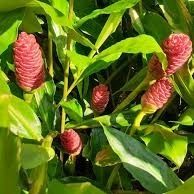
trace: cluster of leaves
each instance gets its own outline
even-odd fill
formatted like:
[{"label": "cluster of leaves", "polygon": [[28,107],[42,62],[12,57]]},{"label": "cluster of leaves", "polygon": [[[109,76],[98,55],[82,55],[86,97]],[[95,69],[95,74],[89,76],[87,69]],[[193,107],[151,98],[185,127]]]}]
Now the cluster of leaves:
[{"label": "cluster of leaves", "polygon": [[[175,91],[173,96],[164,108],[146,118],[141,126],[143,130],[132,138],[127,134],[137,114],[141,109],[140,102],[141,92],[149,86],[143,86],[134,100],[128,104],[125,110],[114,111],[127,95],[135,90],[146,77],[147,62],[154,52],[165,66],[167,60],[159,44],[173,32],[179,32],[186,33],[193,39],[194,26],[193,22],[194,4],[192,0],[156,0],[149,0],[145,2],[140,0],[84,0],[80,1],[66,0],[0,0],[0,7],[0,126],[0,193],[15,194],[34,194],[93,193],[97,194],[112,193],[122,194],[127,193],[162,193],[171,194],[194,193],[193,163],[194,165],[193,152],[194,136],[192,130],[194,119],[194,67],[192,59],[172,77]],[[13,45],[20,31],[34,33],[41,46],[47,71],[47,77],[43,85],[31,93],[24,93],[18,86],[15,79],[12,51]],[[62,152],[58,136],[62,126],[67,129],[72,128],[80,132],[84,145],[82,153],[75,162],[73,158]],[[103,115],[94,116],[90,106],[92,88],[100,83],[108,84],[111,93],[108,107]],[[61,125],[61,109],[67,114],[65,121]]]}]

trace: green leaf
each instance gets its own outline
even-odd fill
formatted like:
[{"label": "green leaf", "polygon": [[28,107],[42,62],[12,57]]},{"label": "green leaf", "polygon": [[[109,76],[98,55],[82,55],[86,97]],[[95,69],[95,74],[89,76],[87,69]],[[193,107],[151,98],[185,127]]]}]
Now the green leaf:
[{"label": "green leaf", "polygon": [[[70,28],[71,24],[68,22],[67,17],[68,13],[63,13],[58,10],[52,6],[48,4],[41,1],[35,0],[27,5],[29,6],[27,7],[33,8],[34,12],[38,14],[44,14],[48,16],[55,22],[58,24],[59,24],[63,26],[69,26]],[[43,9],[40,9],[41,8]]]},{"label": "green leaf", "polygon": [[49,133],[47,132],[54,129],[55,110],[53,104],[54,106],[54,96],[56,89],[53,79],[48,81],[44,82],[44,84],[33,92],[33,97],[32,102],[31,102],[37,113],[37,115],[39,115],[42,121],[42,129],[45,134]]},{"label": "green leaf", "polygon": [[56,9],[58,10],[65,15],[66,14],[68,13],[68,9],[69,5],[67,0],[50,0],[51,5]]},{"label": "green leaf", "polygon": [[74,183],[64,184],[56,180],[53,180],[49,183],[48,188],[48,194],[62,194],[67,193],[76,194],[80,193],[78,194],[105,194],[105,192],[92,185],[90,182],[78,183]]},{"label": "green leaf", "polygon": [[131,22],[133,26],[134,29],[140,34],[144,34],[145,32],[143,27],[142,22],[138,13],[135,9],[131,8],[129,11],[129,14],[131,18]]},{"label": "green leaf", "polygon": [[180,117],[178,121],[176,123],[183,125],[189,126],[193,126],[194,120],[194,108],[188,108]]},{"label": "green leaf", "polygon": [[71,119],[78,122],[82,122],[83,115],[83,111],[82,108],[77,99],[71,99],[73,100],[65,101],[67,102],[63,101],[60,103],[63,108],[70,118]]},{"label": "green leaf", "polygon": [[154,37],[159,44],[161,44],[164,40],[165,39],[170,35],[171,31],[171,29],[168,23],[167,22],[163,17],[158,14],[153,12],[148,12],[150,13],[146,13],[144,17],[142,18],[142,22],[146,33]]},{"label": "green leaf", "polygon": [[9,84],[7,84],[5,79],[6,79],[4,76],[4,74],[1,70],[0,72],[0,95],[10,94],[10,89],[8,85]]},{"label": "green leaf", "polygon": [[24,16],[22,20],[22,22],[20,26],[20,30],[23,31],[28,32],[26,33],[42,32],[42,28],[40,23],[39,22],[37,17],[34,13],[33,10],[29,9],[31,8],[26,8]]},{"label": "green leaf", "polygon": [[122,132],[110,127],[103,126],[105,134],[109,142],[109,143],[113,150],[119,157],[122,162],[126,170],[130,172],[133,176],[135,178],[141,183],[143,187],[152,192],[158,194],[171,190],[182,184],[181,182],[174,172],[156,155],[150,151],[142,144],[138,141],[132,137]]},{"label": "green leaf", "polygon": [[178,187],[174,190],[166,193],[164,194],[184,194],[182,193],[189,194],[194,193],[194,185],[193,187],[194,183],[194,176],[193,176],[187,180],[184,184]]},{"label": "green leaf", "polygon": [[37,116],[27,103],[20,99],[14,96],[11,96],[11,99],[9,107],[10,126],[10,130],[15,134],[21,137],[38,140],[38,141],[42,138],[41,133],[41,124]]},{"label": "green leaf", "polygon": [[85,46],[89,47],[94,50],[96,50],[95,46],[94,45],[88,38],[84,37],[84,35],[80,32],[77,31],[73,29],[69,29],[69,34],[71,34],[71,38],[77,42]]},{"label": "green leaf", "polygon": [[0,124],[0,173],[0,193],[18,194],[20,193],[19,182],[20,157],[20,146],[21,144],[19,138],[10,133],[9,126],[9,119],[8,108],[10,101],[10,96],[6,94],[2,94],[4,95],[0,95],[0,113],[1,117]]},{"label": "green leaf", "polygon": [[80,55],[74,52],[69,52],[67,53],[68,55],[76,66],[78,70],[78,75],[79,75],[75,81],[76,84],[80,82],[83,79],[94,73],[107,68],[109,65],[120,57],[122,53],[134,53],[132,54],[142,53],[147,54],[152,53],[156,53],[160,59],[161,62],[166,66],[167,62],[164,54],[161,48],[158,44],[154,39],[153,37],[146,35],[138,35],[140,36],[132,37],[128,38],[117,43],[104,50],[99,54],[97,55],[92,59],[89,58],[82,55]]},{"label": "green leaf", "polygon": [[79,26],[86,22],[88,20],[93,19],[97,17],[102,14],[109,14],[118,12],[128,9],[126,8],[130,8],[133,7],[137,2],[138,4],[139,0],[121,0],[117,2],[108,6],[103,9],[99,9],[95,10],[90,14],[80,19],[76,25],[77,26]]},{"label": "green leaf", "polygon": [[164,15],[168,21],[168,22],[176,32],[177,31],[183,32],[189,34],[189,33],[191,30],[192,18],[186,7],[184,0],[175,0],[177,1],[171,0],[167,0],[169,1],[163,0],[158,0],[160,7],[163,12]]},{"label": "green leaf", "polygon": [[0,32],[0,54],[2,54],[8,47],[8,46],[16,40],[18,32],[18,29],[22,21],[22,19],[24,15],[25,9],[23,8],[24,9],[20,8],[22,9],[18,9],[11,12],[4,13],[0,13],[0,27],[1,25]]},{"label": "green leaf", "polygon": [[147,146],[152,152],[163,155],[165,157],[174,163],[179,167],[181,166],[184,160],[187,153],[187,149],[188,141],[186,137],[173,133],[170,128],[164,127],[165,126],[154,124],[156,125],[148,126],[149,130],[153,131],[152,133],[142,137],[143,141],[145,142]]},{"label": "green leaf", "polygon": [[5,0],[1,0],[0,3],[0,12],[5,12],[13,10],[18,8],[23,7],[29,3],[30,2],[34,0],[16,0],[18,1],[12,0],[9,1]]},{"label": "green leaf", "polygon": [[[120,12],[112,13],[107,20],[103,28],[96,41],[95,46],[97,50],[99,49],[109,36],[113,33],[114,33],[122,19],[122,17],[124,13],[124,11],[122,11]],[[90,58],[91,56],[92,58],[95,53],[95,51],[93,51],[89,54]]]},{"label": "green leaf", "polygon": [[48,150],[42,146],[33,144],[22,144],[21,157],[21,164],[24,169],[31,169],[36,167],[44,163],[45,163],[54,157],[54,149],[53,151],[51,147],[49,150]]},{"label": "green leaf", "polygon": [[179,71],[177,71],[174,77],[173,83],[176,91],[183,99],[186,103],[187,103],[192,107],[194,107],[194,81],[190,72],[188,65],[184,65]]},{"label": "green leaf", "polygon": [[133,123],[134,119],[139,111],[141,110],[141,106],[138,105],[134,107],[127,111],[126,111],[119,113],[114,113],[109,115],[105,115],[101,116],[86,120],[82,122],[76,123],[78,122],[70,122],[65,125],[65,128],[76,128],[74,129],[81,128],[89,128],[100,127],[100,123],[99,122],[103,123],[105,125],[109,126],[124,127],[128,127]]}]

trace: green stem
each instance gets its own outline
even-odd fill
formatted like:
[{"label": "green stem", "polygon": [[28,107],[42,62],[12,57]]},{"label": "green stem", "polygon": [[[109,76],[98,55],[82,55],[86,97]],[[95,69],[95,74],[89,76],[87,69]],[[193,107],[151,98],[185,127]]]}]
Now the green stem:
[{"label": "green stem", "polygon": [[[63,94],[63,98],[61,98],[65,101],[67,101],[68,93],[68,84],[69,70],[70,64],[70,60],[66,55],[66,64],[64,68],[64,83]],[[74,4],[74,0],[70,0],[69,3],[69,13],[68,17],[69,21],[71,21],[73,17],[73,10]],[[61,125],[61,133],[64,132],[64,128],[65,124],[66,116],[65,110],[62,108]],[[72,40],[72,39],[70,35],[71,34],[67,34],[67,50],[71,50]]]},{"label": "green stem", "polygon": [[140,111],[136,117],[132,127],[130,131],[130,135],[132,136],[136,131],[136,130],[140,128],[140,126],[141,122],[146,114],[145,112],[141,111]]},{"label": "green stem", "polygon": [[140,0],[139,3],[139,10],[141,17],[143,14],[143,9],[142,0]]},{"label": "green stem", "polygon": [[134,100],[137,95],[149,84],[149,80],[147,76],[131,93],[117,106],[113,112],[113,113],[123,110],[127,105],[128,107],[129,102],[130,104],[132,100]]},{"label": "green stem", "polygon": [[48,33],[48,63],[49,73],[52,78],[54,76],[53,63],[53,49],[52,36],[50,30]]}]

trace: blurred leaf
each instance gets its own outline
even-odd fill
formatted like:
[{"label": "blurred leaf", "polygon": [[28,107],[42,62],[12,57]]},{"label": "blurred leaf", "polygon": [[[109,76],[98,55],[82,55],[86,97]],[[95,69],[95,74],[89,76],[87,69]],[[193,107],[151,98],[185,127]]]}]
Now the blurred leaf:
[{"label": "blurred leaf", "polygon": [[146,33],[154,37],[159,44],[163,44],[161,43],[170,35],[171,31],[171,29],[169,25],[165,19],[161,16],[159,14],[152,12],[148,12],[150,13],[146,13],[142,19],[142,22]]},{"label": "blurred leaf", "polygon": [[74,183],[64,184],[56,180],[53,180],[49,183],[48,188],[48,194],[62,194],[67,193],[76,194],[80,193],[78,194],[105,194],[105,192],[92,185],[90,182],[78,183]]},{"label": "blurred leaf", "polygon": [[192,107],[194,107],[194,81],[191,74],[188,66],[186,65],[185,65],[178,71],[177,71],[174,77],[173,83],[176,91],[183,99],[183,100],[187,103]]},{"label": "blurred leaf", "polygon": [[10,101],[10,96],[6,94],[0,94],[0,113],[1,117],[0,124],[0,172],[0,193],[5,194],[3,193],[15,194],[20,194],[19,181],[20,158],[20,148],[21,144],[19,138],[10,133],[9,128],[9,119],[8,108]]},{"label": "blurred leaf", "polygon": [[60,103],[63,108],[70,118],[71,119],[78,122],[82,122],[83,115],[83,111],[82,108],[77,99],[71,99],[73,100],[65,101],[67,102],[63,101]]},{"label": "blurred leaf", "polygon": [[38,118],[34,112],[27,103],[20,99],[12,95],[9,107],[10,126],[10,130],[15,134],[21,137],[27,138],[30,139],[40,140],[42,138],[41,133],[41,124]]},{"label": "blurred leaf", "polygon": [[149,130],[153,131],[152,133],[145,136],[141,137],[147,146],[152,152],[163,155],[165,157],[174,163],[179,167],[181,166],[186,156],[187,152],[187,148],[188,142],[186,137],[173,133],[170,129],[161,125],[158,125],[156,124],[149,127],[148,126]]},{"label": "blurred leaf", "polygon": [[156,155],[151,152],[142,144],[138,141],[132,137],[122,132],[110,127],[103,126],[105,134],[109,142],[109,143],[113,150],[119,157],[123,163],[123,165],[127,171],[129,171],[133,176],[136,179],[141,183],[143,187],[152,192],[158,194],[171,190],[182,184],[181,182],[175,173]]},{"label": "blurred leaf", "polygon": [[51,147],[50,150],[48,150],[43,147],[39,145],[31,144],[22,144],[21,157],[21,164],[24,169],[31,169],[36,167],[48,161],[53,158],[55,153],[53,149]]},{"label": "blurred leaf", "polygon": [[193,176],[187,180],[184,184],[178,187],[174,190],[166,193],[164,194],[183,194],[183,193],[187,194],[187,193],[189,194],[194,193],[194,189],[193,184],[194,186],[194,176]]},{"label": "blurred leaf", "polygon": [[12,0],[8,0],[10,1],[5,0],[1,0],[0,3],[0,12],[5,12],[13,10],[18,8],[23,7],[30,2],[34,0],[16,0],[18,1]]},{"label": "blurred leaf", "polygon": [[117,2],[108,6],[103,9],[99,9],[95,10],[90,14],[82,18],[77,22],[76,26],[80,26],[88,20],[93,19],[97,17],[102,14],[109,14],[118,12],[128,9],[126,8],[130,8],[133,7],[137,2],[138,4],[139,0],[121,0]]},{"label": "blurred leaf", "polygon": [[108,146],[106,147],[97,153],[95,160],[95,164],[99,166],[105,167],[106,166],[112,166],[116,164],[121,163],[121,160],[119,158],[114,152],[110,146]]},{"label": "blurred leaf", "polygon": [[22,21],[22,19],[24,15],[25,9],[23,8],[9,12],[5,13],[0,13],[0,27],[1,25],[0,32],[0,46],[1,44],[0,50],[0,54],[2,54],[8,47],[8,46],[16,40],[18,32],[18,29]]},{"label": "blurred leaf", "polygon": [[65,128],[86,128],[90,128],[99,127],[101,126],[99,122],[103,123],[104,125],[111,126],[124,127],[128,127],[133,123],[134,119],[136,116],[139,110],[141,110],[141,106],[138,105],[134,107],[127,111],[126,111],[119,113],[114,113],[109,115],[105,115],[97,117],[92,118],[79,123],[75,122],[70,122],[66,124]]},{"label": "blurred leaf", "polygon": [[34,13],[30,8],[26,8],[26,10],[23,18],[22,21],[20,28],[20,30],[27,32],[27,33],[42,32],[42,28],[40,23],[39,22],[37,17]]},{"label": "blurred leaf", "polygon": [[193,126],[194,120],[194,108],[188,108],[180,117],[178,121],[176,123],[183,125],[189,126]]},{"label": "blurred leaf", "polygon": [[169,1],[163,0],[158,0],[159,3],[164,15],[168,21],[168,22],[172,27],[175,31],[183,32],[189,34],[189,33],[191,30],[192,20],[191,16],[186,7],[184,0],[175,0],[177,1],[171,0],[167,0]]}]

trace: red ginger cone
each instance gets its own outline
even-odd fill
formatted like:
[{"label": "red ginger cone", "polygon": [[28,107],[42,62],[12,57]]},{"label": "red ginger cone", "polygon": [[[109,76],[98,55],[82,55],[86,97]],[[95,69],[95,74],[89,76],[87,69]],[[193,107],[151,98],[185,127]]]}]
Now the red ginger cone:
[{"label": "red ginger cone", "polygon": [[18,38],[14,45],[14,53],[15,73],[18,85],[25,91],[30,91],[39,87],[44,81],[44,64],[39,44],[37,43],[35,38],[34,35],[30,34],[29,35],[25,32],[21,32],[21,33]]},{"label": "red ginger cone", "polygon": [[188,35],[180,33],[178,34],[171,34],[163,43],[163,49],[167,57],[168,62],[168,66],[166,70],[167,75],[170,75],[174,73],[184,65],[185,63],[189,58],[192,52],[192,43]]},{"label": "red ginger cone", "polygon": [[70,154],[71,155],[75,155],[73,156],[79,155],[82,149],[82,142],[80,137],[79,134],[72,129],[68,129],[70,130],[65,130],[60,136],[61,143],[66,153]]},{"label": "red ginger cone", "polygon": [[157,80],[165,76],[165,73],[163,69],[162,70],[162,65],[159,60],[157,56],[155,55],[153,55],[149,61],[148,64],[148,70],[150,74],[153,78]]},{"label": "red ginger cone", "polygon": [[104,112],[107,105],[109,101],[109,94],[108,87],[106,85],[102,84],[99,85],[93,88],[92,97],[91,104],[92,108],[95,112],[100,113]]},{"label": "red ginger cone", "polygon": [[148,114],[152,114],[153,113],[157,110],[163,107],[164,105],[168,100],[171,96],[173,91],[173,87],[170,81],[166,78],[163,78],[158,80],[153,84],[149,87],[149,88],[144,94],[141,99],[142,109],[143,112]]}]

